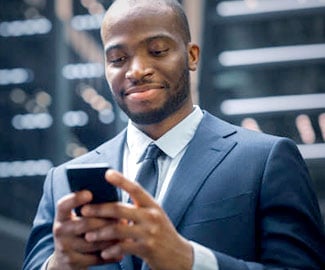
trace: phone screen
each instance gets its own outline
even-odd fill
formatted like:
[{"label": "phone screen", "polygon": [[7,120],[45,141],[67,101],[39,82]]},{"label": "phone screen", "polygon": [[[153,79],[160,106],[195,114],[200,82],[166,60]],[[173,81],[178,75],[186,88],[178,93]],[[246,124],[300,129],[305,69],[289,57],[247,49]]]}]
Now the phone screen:
[{"label": "phone screen", "polygon": [[[108,164],[104,163],[93,163],[91,164],[72,164],[66,166],[66,171],[70,188],[72,192],[84,190],[89,190],[93,195],[93,200],[89,203],[95,203],[93,204],[101,203],[118,201],[118,193],[116,187],[107,182],[105,178],[105,173],[109,168]],[[75,209],[77,215],[82,216],[80,211],[82,206]]]}]

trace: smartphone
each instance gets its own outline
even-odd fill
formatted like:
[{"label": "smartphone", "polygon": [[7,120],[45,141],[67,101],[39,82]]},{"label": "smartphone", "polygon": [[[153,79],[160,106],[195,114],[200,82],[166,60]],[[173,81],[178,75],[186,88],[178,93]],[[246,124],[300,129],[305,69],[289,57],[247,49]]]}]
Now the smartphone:
[{"label": "smartphone", "polygon": [[[71,191],[74,192],[84,190],[89,190],[93,195],[93,200],[89,203],[95,204],[109,202],[114,202],[119,200],[118,195],[117,188],[106,181],[105,177],[105,173],[110,167],[105,163],[91,163],[89,164],[71,164],[66,166],[66,171],[69,184]],[[76,215],[81,216],[81,206],[75,209]]]}]

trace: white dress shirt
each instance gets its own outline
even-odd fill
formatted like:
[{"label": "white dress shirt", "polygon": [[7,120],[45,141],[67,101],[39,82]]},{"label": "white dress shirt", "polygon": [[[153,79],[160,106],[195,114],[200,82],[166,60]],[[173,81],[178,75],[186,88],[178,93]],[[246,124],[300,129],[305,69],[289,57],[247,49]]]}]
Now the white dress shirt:
[{"label": "white dress shirt", "polygon": [[[153,142],[166,154],[158,158],[158,167],[159,171],[158,184],[155,196],[156,201],[161,205],[173,175],[190,142],[194,135],[198,126],[203,118],[203,114],[201,110],[198,106],[194,106],[194,109],[191,114],[157,140],[154,141],[144,133],[135,127],[130,120],[127,129],[127,134],[126,143],[124,151],[123,168],[123,173],[129,180],[134,181],[138,170],[141,166],[140,159],[148,146],[148,145]],[[194,252],[194,259],[193,270],[218,270],[216,258],[210,250],[203,246],[191,241]],[[122,201],[127,202],[129,198],[127,193],[123,192],[122,195]]]}]

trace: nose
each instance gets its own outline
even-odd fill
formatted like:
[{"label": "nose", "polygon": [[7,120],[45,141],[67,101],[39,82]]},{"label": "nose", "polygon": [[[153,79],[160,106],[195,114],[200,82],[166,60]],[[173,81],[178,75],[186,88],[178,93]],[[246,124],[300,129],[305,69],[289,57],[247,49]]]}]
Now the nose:
[{"label": "nose", "polygon": [[153,73],[153,69],[149,66],[151,65],[142,57],[138,56],[137,57],[133,57],[130,62],[129,67],[125,75],[125,78],[133,82],[138,82],[150,77]]}]

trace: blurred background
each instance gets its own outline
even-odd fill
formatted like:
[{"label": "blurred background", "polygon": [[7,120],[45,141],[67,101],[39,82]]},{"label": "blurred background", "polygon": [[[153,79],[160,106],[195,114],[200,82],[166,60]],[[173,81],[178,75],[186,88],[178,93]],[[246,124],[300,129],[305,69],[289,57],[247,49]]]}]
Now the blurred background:
[{"label": "blurred background", "polygon": [[[115,105],[104,77],[102,49],[99,36],[99,29],[104,11],[113,1],[106,0],[0,0],[0,270],[20,269],[25,245],[42,191],[44,178],[49,168],[85,153],[112,137],[126,125],[128,119]],[[244,127],[291,138],[296,142],[310,170],[323,215],[325,218],[325,0],[248,0],[244,1],[184,0],[182,2],[189,17],[194,42],[200,43],[202,50],[200,70],[192,77],[192,91],[196,101],[200,106],[223,119]]]}]

